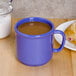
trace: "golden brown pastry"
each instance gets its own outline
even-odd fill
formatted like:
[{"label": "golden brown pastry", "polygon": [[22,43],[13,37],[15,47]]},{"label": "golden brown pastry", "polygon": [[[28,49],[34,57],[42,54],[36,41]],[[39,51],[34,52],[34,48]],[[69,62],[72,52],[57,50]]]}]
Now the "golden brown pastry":
[{"label": "golden brown pastry", "polygon": [[76,45],[76,22],[72,24],[65,30],[66,38],[67,40]]}]

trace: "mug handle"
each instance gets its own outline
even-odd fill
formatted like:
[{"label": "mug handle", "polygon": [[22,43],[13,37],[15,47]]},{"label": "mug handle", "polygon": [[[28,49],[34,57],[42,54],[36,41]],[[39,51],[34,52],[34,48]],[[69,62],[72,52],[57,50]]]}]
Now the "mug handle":
[{"label": "mug handle", "polygon": [[62,50],[64,46],[66,38],[64,32],[63,32],[59,30],[54,30],[54,34],[61,34],[62,36],[63,37],[61,46],[57,49],[53,49],[54,52],[58,52]]}]

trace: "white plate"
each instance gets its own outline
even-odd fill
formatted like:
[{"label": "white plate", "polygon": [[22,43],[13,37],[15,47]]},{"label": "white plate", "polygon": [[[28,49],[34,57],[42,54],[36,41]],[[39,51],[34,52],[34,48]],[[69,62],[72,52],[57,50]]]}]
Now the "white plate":
[{"label": "white plate", "polygon": [[[71,20],[73,21],[70,21],[63,23],[56,28],[56,30],[60,30],[64,32],[72,23],[76,22],[76,20]],[[65,44],[64,48],[65,47],[72,50],[76,51],[76,46],[68,41],[66,40]],[[57,42],[60,44],[62,43],[62,36],[58,34],[55,34],[54,36]]]}]

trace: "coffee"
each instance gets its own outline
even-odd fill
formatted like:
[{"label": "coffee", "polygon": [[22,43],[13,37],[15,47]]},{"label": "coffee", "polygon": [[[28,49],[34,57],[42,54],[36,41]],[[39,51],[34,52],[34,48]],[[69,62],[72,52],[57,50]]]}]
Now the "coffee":
[{"label": "coffee", "polygon": [[27,22],[29,23],[25,23],[19,26],[18,29],[19,31],[25,34],[34,35],[38,35],[46,33],[50,31],[51,29],[51,28],[48,24],[40,22]]}]

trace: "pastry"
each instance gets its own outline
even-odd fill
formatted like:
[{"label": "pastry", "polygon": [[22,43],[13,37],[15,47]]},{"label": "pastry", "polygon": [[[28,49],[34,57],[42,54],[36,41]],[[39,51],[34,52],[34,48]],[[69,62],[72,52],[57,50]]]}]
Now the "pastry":
[{"label": "pastry", "polygon": [[76,22],[72,24],[65,30],[66,39],[72,43],[76,45]]}]

